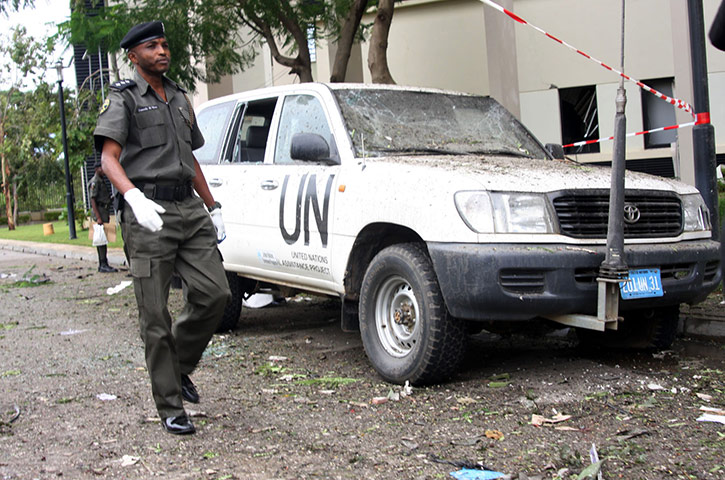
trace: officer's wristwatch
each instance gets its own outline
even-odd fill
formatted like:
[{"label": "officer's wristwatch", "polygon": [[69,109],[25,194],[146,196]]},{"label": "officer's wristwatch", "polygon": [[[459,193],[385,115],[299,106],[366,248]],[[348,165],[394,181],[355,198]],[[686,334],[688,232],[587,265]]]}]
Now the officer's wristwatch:
[{"label": "officer's wristwatch", "polygon": [[213,210],[221,208],[222,206],[219,201],[215,201],[213,205],[207,208],[210,214]]}]

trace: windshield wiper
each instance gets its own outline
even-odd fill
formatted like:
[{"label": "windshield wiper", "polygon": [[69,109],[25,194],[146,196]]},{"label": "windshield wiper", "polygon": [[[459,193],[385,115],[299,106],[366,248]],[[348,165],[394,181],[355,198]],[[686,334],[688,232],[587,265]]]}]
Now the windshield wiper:
[{"label": "windshield wiper", "polygon": [[422,155],[430,154],[453,155],[465,155],[469,153],[467,152],[453,151],[449,150],[433,148],[421,147],[412,147],[410,148],[393,148],[385,149],[387,148],[373,150],[382,153],[395,153],[413,155],[417,154]]},{"label": "windshield wiper", "polygon": [[526,158],[535,158],[531,154],[523,152],[504,149],[488,149],[484,150],[474,150],[467,153],[473,154],[490,155],[495,155],[510,156]]}]

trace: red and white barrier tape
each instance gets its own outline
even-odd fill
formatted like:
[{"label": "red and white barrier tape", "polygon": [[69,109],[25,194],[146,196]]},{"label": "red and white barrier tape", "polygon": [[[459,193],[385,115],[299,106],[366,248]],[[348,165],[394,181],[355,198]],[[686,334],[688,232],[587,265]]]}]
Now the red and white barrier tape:
[{"label": "red and white barrier tape", "polygon": [[[551,34],[537,26],[532,24],[498,4],[490,0],[478,0],[502,13],[503,13],[519,23],[530,27],[554,41],[593,61],[606,69],[618,74],[625,79],[634,83],[644,90],[669,103],[691,114],[695,121],[683,124],[663,127],[641,132],[629,133],[625,136],[629,137],[667,130],[671,130],[701,124],[710,124],[710,116],[709,112],[699,113],[695,114],[691,106],[685,101],[670,97],[608,65]],[[566,145],[563,147],[575,147],[604,141],[613,140],[613,137],[603,138],[578,142]]]},{"label": "red and white barrier tape", "polygon": [[[637,132],[627,133],[625,137],[632,137],[652,133],[669,130],[673,130],[685,127],[693,126],[699,122],[694,121],[687,123],[657,128],[649,130]],[[612,136],[609,137],[592,140],[581,141],[565,145],[563,145],[564,148],[571,147],[576,147],[613,140],[615,138]]]},{"label": "red and white barrier tape", "polygon": [[638,80],[637,80],[610,66],[549,33],[537,26],[532,24],[510,11],[504,8],[491,0],[478,0],[483,3],[505,14],[519,23],[530,27],[554,41],[593,61],[603,67],[636,84],[641,88],[649,92],[671,104],[689,113],[695,117],[692,107],[685,101],[670,97],[662,93]]}]

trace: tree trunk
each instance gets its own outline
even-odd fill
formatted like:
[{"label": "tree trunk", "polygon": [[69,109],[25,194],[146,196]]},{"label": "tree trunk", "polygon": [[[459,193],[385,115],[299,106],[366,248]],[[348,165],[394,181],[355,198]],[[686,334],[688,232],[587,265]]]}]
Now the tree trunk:
[{"label": "tree trunk", "polygon": [[17,226],[18,218],[18,208],[17,187],[17,183],[13,180],[12,187],[13,209],[13,224]]},{"label": "tree trunk", "polygon": [[346,72],[351,50],[363,15],[370,0],[354,0],[346,18],[340,33],[340,37],[337,43],[337,49],[330,78],[330,82],[345,82]]},{"label": "tree trunk", "polygon": [[9,182],[10,180],[10,170],[9,163],[6,157],[5,153],[0,153],[0,158],[2,166],[2,188],[6,206],[6,213],[8,228],[10,230],[15,230],[15,222],[12,213],[13,213]]},{"label": "tree trunk", "polygon": [[375,18],[371,36],[370,47],[368,55],[368,65],[371,75],[373,83],[390,84],[396,84],[388,68],[387,56],[388,38],[394,11],[394,0],[379,0],[377,13]]}]

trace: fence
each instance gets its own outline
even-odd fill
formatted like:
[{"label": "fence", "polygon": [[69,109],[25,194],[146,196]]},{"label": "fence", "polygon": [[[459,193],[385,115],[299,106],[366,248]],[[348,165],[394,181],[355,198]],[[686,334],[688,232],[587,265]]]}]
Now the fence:
[{"label": "fence", "polygon": [[[64,181],[57,181],[42,185],[33,185],[18,191],[18,211],[39,211],[66,207],[66,189]],[[0,216],[4,216],[6,209],[4,196],[0,195]],[[83,198],[78,196],[79,189],[76,185],[78,181],[74,179],[74,189],[76,201]]]}]

